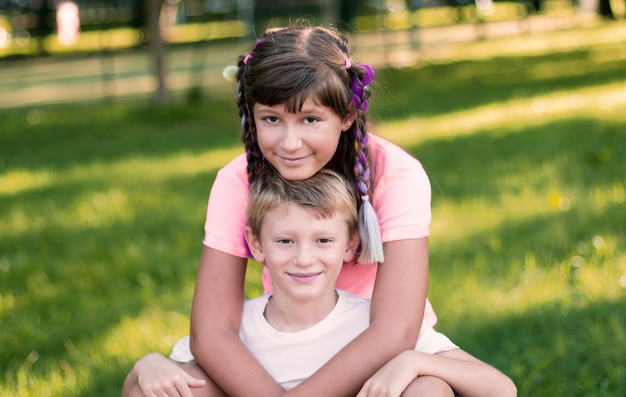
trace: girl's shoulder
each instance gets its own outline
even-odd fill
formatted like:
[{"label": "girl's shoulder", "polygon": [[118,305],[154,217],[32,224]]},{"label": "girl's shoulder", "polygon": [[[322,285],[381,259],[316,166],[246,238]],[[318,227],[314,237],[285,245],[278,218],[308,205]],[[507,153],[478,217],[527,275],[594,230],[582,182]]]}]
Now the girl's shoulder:
[{"label": "girl's shoulder", "polygon": [[247,161],[245,153],[241,153],[221,168],[217,173],[224,174],[231,174],[240,175],[242,174],[247,175]]},{"label": "girl's shoulder", "polygon": [[228,163],[218,170],[212,189],[212,196],[214,191],[221,191],[225,189],[228,191],[233,190],[248,190],[247,161],[245,153],[237,156]]},{"label": "girl's shoulder", "polygon": [[386,174],[400,170],[409,170],[419,172],[423,172],[423,167],[420,161],[412,154],[398,145],[382,137],[372,134],[369,138],[368,146],[370,151],[370,155],[375,166],[376,172]]}]

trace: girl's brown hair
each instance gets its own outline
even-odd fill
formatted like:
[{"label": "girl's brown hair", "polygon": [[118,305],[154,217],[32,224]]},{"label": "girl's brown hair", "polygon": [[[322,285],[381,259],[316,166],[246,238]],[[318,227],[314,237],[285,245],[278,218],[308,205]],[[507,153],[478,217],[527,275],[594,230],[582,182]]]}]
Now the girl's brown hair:
[{"label": "girl's brown hair", "polygon": [[335,154],[325,167],[339,173],[357,188],[359,198],[358,203],[361,219],[361,261],[384,261],[377,219],[370,202],[373,176],[371,172],[367,144],[367,132],[366,113],[369,95],[367,87],[374,77],[373,69],[367,64],[353,64],[350,54],[350,47],[347,38],[331,27],[313,26],[290,26],[268,30],[257,40],[249,55],[239,57],[237,78],[238,86],[238,104],[242,127],[242,137],[247,157],[247,171],[249,183],[253,183],[260,171],[267,165],[258,145],[252,109],[256,103],[271,106],[284,104],[287,110],[294,113],[300,111],[307,98],[312,97],[320,104],[332,108],[343,120],[353,108],[357,117],[349,130],[342,133]]}]

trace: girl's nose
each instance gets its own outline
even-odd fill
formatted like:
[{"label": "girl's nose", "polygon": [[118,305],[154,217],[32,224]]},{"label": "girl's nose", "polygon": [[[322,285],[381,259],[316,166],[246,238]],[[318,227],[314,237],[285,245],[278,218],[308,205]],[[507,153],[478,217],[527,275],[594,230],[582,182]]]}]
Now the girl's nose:
[{"label": "girl's nose", "polygon": [[281,145],[285,151],[294,151],[299,150],[302,146],[302,141],[300,137],[299,133],[295,127],[291,126],[286,126],[284,134],[281,143]]}]

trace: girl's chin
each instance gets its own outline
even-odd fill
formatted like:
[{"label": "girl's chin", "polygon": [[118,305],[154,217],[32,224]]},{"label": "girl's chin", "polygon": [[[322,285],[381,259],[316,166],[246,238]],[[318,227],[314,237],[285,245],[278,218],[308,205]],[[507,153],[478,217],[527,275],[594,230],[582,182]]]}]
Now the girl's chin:
[{"label": "girl's chin", "polygon": [[294,169],[282,167],[277,167],[277,171],[279,172],[281,176],[287,180],[302,180],[307,179],[314,175],[319,170],[303,169]]}]

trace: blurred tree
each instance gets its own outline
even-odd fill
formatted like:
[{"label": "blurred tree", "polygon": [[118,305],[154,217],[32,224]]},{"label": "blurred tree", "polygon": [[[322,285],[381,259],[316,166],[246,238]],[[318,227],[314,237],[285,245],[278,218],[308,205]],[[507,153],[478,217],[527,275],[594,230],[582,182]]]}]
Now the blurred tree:
[{"label": "blurred tree", "polygon": [[149,36],[149,41],[155,67],[154,72],[157,83],[157,87],[155,95],[155,100],[157,105],[162,106],[166,105],[169,101],[169,96],[167,86],[167,74],[165,64],[165,45],[161,31],[160,20],[160,15],[164,0],[137,0],[141,3],[145,3],[142,6],[144,10],[147,10],[147,29]]},{"label": "blurred tree", "polygon": [[614,14],[613,13],[611,6],[610,0],[599,0],[598,8],[598,12],[599,14],[603,19],[612,20],[616,19]]},{"label": "blurred tree", "polygon": [[33,0],[26,4],[28,4],[32,11],[35,17],[35,25],[32,31],[32,35],[37,38],[38,48],[39,55],[44,55],[48,52],[45,47],[45,41],[46,37],[53,33],[55,26],[54,22],[55,16],[55,10],[51,0]]}]

